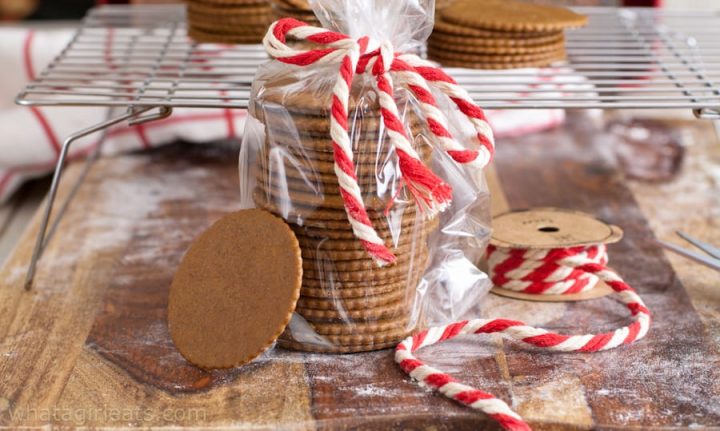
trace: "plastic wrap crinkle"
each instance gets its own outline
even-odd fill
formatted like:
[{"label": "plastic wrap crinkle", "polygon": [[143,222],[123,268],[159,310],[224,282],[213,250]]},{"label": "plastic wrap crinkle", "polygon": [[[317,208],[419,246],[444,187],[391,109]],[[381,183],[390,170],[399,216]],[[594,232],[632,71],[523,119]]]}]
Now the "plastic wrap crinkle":
[{"label": "plastic wrap crinkle", "polygon": [[[402,182],[396,151],[390,144],[382,120],[374,78],[370,73],[356,75],[351,88],[348,122],[358,184],[369,216],[378,234],[398,259],[394,264],[380,267],[371,259],[354,234],[345,209],[334,167],[333,143],[330,134],[330,110],[333,86],[338,76],[338,64],[301,67],[273,60],[259,68],[255,78],[239,164],[243,207],[262,207],[287,221],[296,234],[302,249],[304,275],[301,293],[293,320],[278,341],[281,346],[308,351],[353,352],[391,347],[418,328],[478,315],[481,301],[490,286],[485,274],[475,266],[485,248],[489,233],[489,197],[481,170],[457,163],[436,146],[416,99],[399,85],[394,90],[399,113],[412,144],[422,161],[453,188],[452,204],[438,216],[428,220]],[[414,52],[432,30],[433,1],[316,0],[310,3],[324,26],[357,38],[368,34],[376,41],[391,40],[396,51]],[[452,135],[469,146],[474,132],[468,121],[445,96],[437,95],[440,108],[447,115]]]}]

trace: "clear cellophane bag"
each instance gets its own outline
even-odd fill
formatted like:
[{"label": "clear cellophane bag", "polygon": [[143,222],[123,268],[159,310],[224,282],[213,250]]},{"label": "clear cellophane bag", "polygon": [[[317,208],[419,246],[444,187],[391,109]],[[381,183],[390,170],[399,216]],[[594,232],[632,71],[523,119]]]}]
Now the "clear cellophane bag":
[{"label": "clear cellophane bag", "polygon": [[[351,87],[348,108],[348,126],[358,184],[371,224],[397,259],[393,264],[380,267],[370,257],[354,233],[344,205],[334,165],[333,142],[330,135],[330,108],[339,65],[334,64],[300,67],[273,60],[258,68],[252,88],[248,118],[239,161],[242,206],[263,208],[286,220],[297,236],[303,257],[303,282],[294,316],[277,343],[281,346],[299,350],[325,352],[358,352],[392,347],[402,339],[425,326],[479,315],[480,302],[491,286],[485,274],[476,267],[489,238],[489,196],[481,169],[458,164],[436,145],[414,95],[401,87],[395,88],[395,99],[401,119],[413,146],[423,162],[453,188],[452,204],[436,217],[427,217],[404,185],[395,150],[390,143],[382,119],[374,77],[369,74],[356,74]],[[356,38],[367,35],[377,40],[391,40],[397,50],[413,51],[423,44],[432,27],[433,1],[318,0],[310,2],[324,26]],[[460,140],[471,140],[474,132],[462,115],[444,96],[438,95],[439,107],[446,113],[453,136]]]}]

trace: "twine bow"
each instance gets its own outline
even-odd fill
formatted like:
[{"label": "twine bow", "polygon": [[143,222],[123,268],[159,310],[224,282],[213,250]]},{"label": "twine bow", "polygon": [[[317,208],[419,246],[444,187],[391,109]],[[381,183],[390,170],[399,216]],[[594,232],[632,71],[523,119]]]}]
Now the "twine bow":
[{"label": "twine bow", "polygon": [[[446,152],[458,163],[471,163],[481,168],[491,161],[494,151],[493,135],[483,112],[454,80],[440,69],[415,55],[396,53],[389,42],[382,43],[375,49],[367,51],[371,41],[367,36],[355,40],[343,34],[312,26],[291,18],[285,18],[272,23],[262,42],[269,55],[284,63],[305,67],[317,64],[339,64],[339,73],[333,89],[330,124],[330,133],[333,144],[334,168],[346,212],[354,234],[361,242],[364,248],[379,266],[394,263],[396,258],[376,232],[367,213],[356,177],[351,144],[348,132],[348,110],[350,90],[354,75],[369,72],[375,77],[381,115],[390,142],[398,156],[400,172],[405,185],[411,193],[421,211],[429,218],[444,210],[452,200],[452,187],[427,168],[413,148],[393,97],[394,81],[408,89],[417,99],[430,131]],[[447,118],[438,108],[430,86],[447,95],[474,126],[478,143],[477,149],[465,149],[449,132]],[[298,50],[285,44],[288,37],[300,41],[307,41],[320,45],[318,49]]]}]

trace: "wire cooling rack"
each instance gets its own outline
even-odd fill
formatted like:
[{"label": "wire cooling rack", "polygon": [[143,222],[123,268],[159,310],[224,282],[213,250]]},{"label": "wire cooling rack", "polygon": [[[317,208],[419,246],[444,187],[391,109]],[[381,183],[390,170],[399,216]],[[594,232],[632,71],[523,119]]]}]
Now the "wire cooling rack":
[{"label": "wire cooling rack", "polygon": [[[579,8],[580,12],[589,16],[589,24],[584,28],[567,32],[568,61],[546,69],[523,69],[512,71],[449,70],[482,107],[500,109],[539,108],[692,108],[698,116],[720,119],[720,14],[700,12],[679,12],[645,9]],[[258,65],[268,59],[259,45],[222,46],[193,44],[186,36],[184,8],[176,6],[105,6],[91,11],[70,43],[34,82],[30,83],[17,98],[18,103],[29,105],[208,107],[243,108],[247,106],[252,78]]]},{"label": "wire cooling rack", "polygon": [[[248,105],[251,83],[257,67],[268,59],[260,45],[198,45],[189,40],[186,33],[185,12],[183,6],[104,6],[90,11],[69,43],[35,80],[28,84],[17,97],[17,104],[41,106],[93,106],[101,108],[124,108],[125,112],[117,115],[109,109],[107,120],[68,136],[62,146],[26,279],[26,288],[30,287],[38,260],[70,200],[85,175],[80,176],[58,211],[53,226],[49,224],[59,183],[70,146],[81,137],[106,131],[108,127],[123,122],[136,124],[168,117],[175,107],[244,108]],[[720,119],[720,42],[720,14],[704,12],[676,12],[646,9],[578,8],[590,18],[587,27],[566,33],[568,61],[548,68],[505,71],[488,71],[453,69],[448,70],[482,107],[497,109],[543,108],[688,108],[699,118]],[[85,171],[101,150],[99,144]]]}]

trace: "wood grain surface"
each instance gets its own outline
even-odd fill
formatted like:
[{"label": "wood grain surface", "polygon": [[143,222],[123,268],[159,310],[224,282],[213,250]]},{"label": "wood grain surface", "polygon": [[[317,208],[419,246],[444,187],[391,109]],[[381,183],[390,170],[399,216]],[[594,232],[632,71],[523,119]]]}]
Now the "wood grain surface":
[{"label": "wood grain surface", "polygon": [[[228,371],[206,372],[188,365],[172,346],[165,322],[168,287],[174,271],[189,241],[225,212],[238,208],[236,149],[177,144],[151,152],[101,159],[92,169],[41,262],[34,289],[28,293],[21,288],[37,225],[37,217],[0,273],[0,426],[152,426],[315,429],[496,429],[495,423],[411,383],[392,361],[392,350],[350,355],[305,354],[274,348],[246,367]],[[627,238],[610,248],[611,264],[642,294],[656,318],[647,339],[629,347],[596,354],[547,354],[494,337],[465,337],[423,350],[420,357],[469,383],[505,399],[537,429],[707,428],[720,424],[720,288],[720,276],[674,256],[671,262],[653,242],[653,235],[669,237],[675,227],[693,226],[690,232],[720,244],[717,224],[719,184],[716,170],[719,145],[707,123],[688,122],[678,125],[695,133],[697,144],[689,150],[685,170],[672,183],[661,186],[626,181],[618,170],[604,138],[586,116],[572,116],[566,128],[500,142],[495,172],[491,172],[495,211],[504,207],[556,206],[587,211],[624,228]],[[573,304],[524,302],[488,295],[483,305],[485,315],[519,319],[565,331],[609,329],[626,321],[623,307],[611,298]],[[698,195],[677,197],[692,190]]]}]

